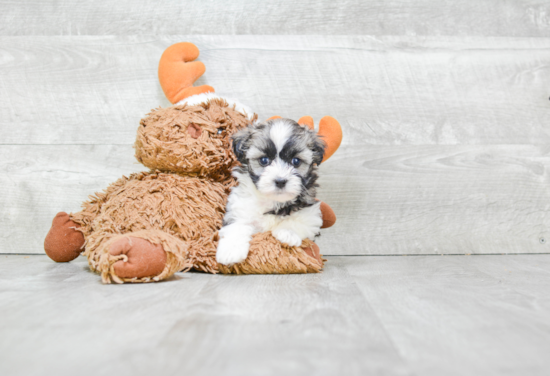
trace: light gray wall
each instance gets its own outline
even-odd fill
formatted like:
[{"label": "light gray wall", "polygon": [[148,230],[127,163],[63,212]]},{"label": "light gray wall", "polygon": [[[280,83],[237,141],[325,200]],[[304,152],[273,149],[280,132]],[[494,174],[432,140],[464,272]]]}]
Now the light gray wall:
[{"label": "light gray wall", "polygon": [[56,211],[76,211],[84,198],[125,174],[144,169],[133,158],[132,145],[139,119],[153,107],[168,105],[157,81],[156,68],[161,52],[172,43],[188,40],[197,44],[208,71],[199,82],[213,85],[219,93],[237,98],[257,111],[262,119],[276,114],[293,118],[311,114],[316,121],[328,114],[340,120],[344,130],[343,146],[322,168],[320,198],[332,205],[339,219],[335,227],[324,231],[319,241],[324,255],[395,254],[537,253],[550,251],[550,126],[550,5],[532,1],[469,1],[433,1],[332,1],[210,2],[182,1],[157,4],[149,1],[80,3],[75,1],[0,2],[0,253],[43,253],[42,242]]}]

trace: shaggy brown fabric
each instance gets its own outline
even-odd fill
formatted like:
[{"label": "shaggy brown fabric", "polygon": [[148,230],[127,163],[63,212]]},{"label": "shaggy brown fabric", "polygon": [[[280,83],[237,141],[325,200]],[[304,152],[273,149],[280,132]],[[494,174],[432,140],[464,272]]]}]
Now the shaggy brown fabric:
[{"label": "shaggy brown fabric", "polygon": [[91,261],[97,258],[93,254],[99,250],[106,234],[123,234],[143,230],[160,230],[185,242],[190,250],[189,261],[195,268],[212,273],[217,271],[215,256],[217,243],[214,239],[222,223],[225,205],[229,189],[227,185],[201,178],[158,172],[132,174],[129,178],[123,177],[113,184],[104,192],[92,197],[84,206],[84,210],[73,215],[73,220],[82,225],[82,230],[86,235],[86,254]]},{"label": "shaggy brown fabric", "polygon": [[92,270],[101,274],[104,283],[149,282],[166,279],[176,272],[191,268],[211,273],[262,274],[269,273],[302,273],[319,272],[323,265],[322,259],[314,251],[313,243],[307,239],[300,247],[289,247],[279,242],[268,233],[254,235],[249,256],[244,262],[228,268],[217,264],[215,257],[218,239],[218,231],[221,227],[228,194],[236,182],[230,172],[237,162],[231,151],[229,136],[250,123],[248,119],[221,100],[215,100],[206,104],[194,106],[177,106],[155,110],[141,121],[135,145],[137,159],[152,171],[133,174],[119,179],[102,192],[94,194],[83,205],[83,210],[70,216],[85,239],[85,254]]},{"label": "shaggy brown fabric", "polygon": [[317,273],[323,268],[323,259],[309,256],[303,249],[308,248],[314,243],[309,240],[305,240],[300,247],[291,247],[278,241],[269,233],[263,233],[255,234],[251,240],[249,254],[245,262],[231,266],[219,265],[220,272],[224,274],[284,274]]},{"label": "shaggy brown fabric", "polygon": [[[138,130],[135,146],[137,160],[149,168],[178,173],[190,176],[208,177],[216,181],[226,180],[230,176],[231,168],[236,164],[236,159],[231,150],[231,143],[230,136],[238,130],[248,125],[251,121],[228,105],[224,100],[216,99],[205,105],[188,106],[184,105],[153,110],[146,118],[141,120],[141,125]],[[222,133],[218,134],[219,129]]]}]

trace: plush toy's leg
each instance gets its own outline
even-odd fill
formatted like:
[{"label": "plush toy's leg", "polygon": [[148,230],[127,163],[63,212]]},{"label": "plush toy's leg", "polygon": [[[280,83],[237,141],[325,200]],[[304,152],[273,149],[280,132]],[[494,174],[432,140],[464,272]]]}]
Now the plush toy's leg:
[{"label": "plush toy's leg", "polygon": [[160,281],[168,278],[176,272],[189,269],[192,265],[189,260],[188,246],[184,241],[174,236],[159,230],[143,230],[120,235],[107,236],[95,250],[89,255],[89,261],[92,269],[101,273],[103,283],[146,282]]},{"label": "plush toy's leg", "polygon": [[68,214],[64,212],[59,212],[54,218],[52,222],[52,226],[47,235],[44,242],[44,248],[46,253],[53,261],[60,262],[68,262],[78,257],[83,250],[83,246],[85,241],[83,233],[75,229],[80,227],[80,225],[72,221]]}]

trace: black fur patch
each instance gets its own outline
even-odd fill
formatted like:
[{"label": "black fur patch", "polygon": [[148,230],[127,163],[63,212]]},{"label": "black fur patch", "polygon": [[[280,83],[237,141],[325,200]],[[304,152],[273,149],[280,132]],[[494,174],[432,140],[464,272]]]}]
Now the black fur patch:
[{"label": "black fur patch", "polygon": [[275,159],[277,155],[277,151],[276,147],[274,143],[271,139],[267,139],[265,140],[264,140],[263,144],[259,146],[259,150],[261,150],[264,154],[267,157],[271,160]]},{"label": "black fur patch", "polygon": [[294,138],[290,138],[285,144],[279,153],[279,157],[284,161],[290,164],[292,160],[296,155],[302,151],[302,150],[303,149],[298,146],[300,143],[298,143]]}]

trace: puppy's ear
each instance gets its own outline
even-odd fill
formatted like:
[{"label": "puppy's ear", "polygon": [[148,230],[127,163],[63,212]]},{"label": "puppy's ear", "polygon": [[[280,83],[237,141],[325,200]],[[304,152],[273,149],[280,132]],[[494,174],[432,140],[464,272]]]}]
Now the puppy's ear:
[{"label": "puppy's ear", "polygon": [[313,142],[311,144],[311,149],[313,153],[313,157],[312,162],[313,163],[317,165],[320,165],[323,160],[325,152],[326,147],[326,143],[324,142],[320,136],[315,135],[313,138]]},{"label": "puppy's ear", "polygon": [[239,131],[232,136],[232,147],[233,151],[239,162],[244,163],[246,159],[246,152],[249,146],[248,143],[252,135],[252,131],[250,128],[246,128]]}]

